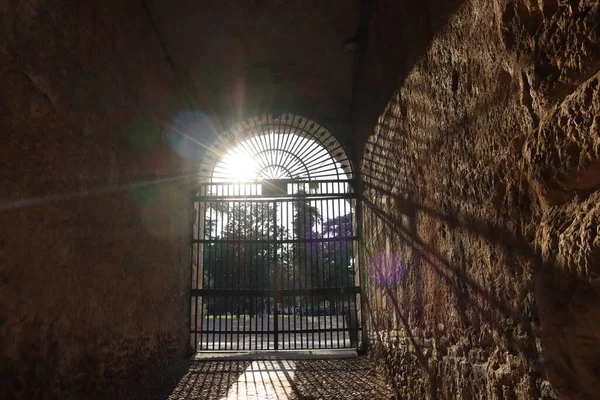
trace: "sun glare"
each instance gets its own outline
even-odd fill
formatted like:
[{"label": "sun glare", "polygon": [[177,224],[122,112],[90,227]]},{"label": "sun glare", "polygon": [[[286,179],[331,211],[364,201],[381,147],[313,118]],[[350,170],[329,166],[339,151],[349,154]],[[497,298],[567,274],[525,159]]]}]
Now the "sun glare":
[{"label": "sun glare", "polygon": [[[264,180],[291,180],[300,179],[311,180],[346,179],[343,162],[348,159],[338,159],[343,153],[340,146],[335,147],[336,142],[329,137],[318,140],[314,137],[293,132],[280,133],[266,132],[264,134],[255,136],[239,142],[218,162],[213,171],[212,182],[238,182]],[[333,149],[334,153],[330,154],[328,150],[324,147],[323,142]]]},{"label": "sun glare", "polygon": [[257,164],[251,155],[242,149],[236,149],[227,154],[219,165],[218,168],[220,173],[219,175],[227,180],[234,181],[242,181],[253,180],[257,178]]}]

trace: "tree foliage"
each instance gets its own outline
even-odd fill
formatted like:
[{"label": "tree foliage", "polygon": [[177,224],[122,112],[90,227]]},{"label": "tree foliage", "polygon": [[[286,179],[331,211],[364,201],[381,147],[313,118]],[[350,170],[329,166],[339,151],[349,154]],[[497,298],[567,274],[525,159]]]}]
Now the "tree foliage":
[{"label": "tree foliage", "polygon": [[[307,199],[301,196],[293,203],[293,217],[291,223],[291,232],[277,220],[274,202],[225,202],[210,207],[205,214],[205,239],[209,242],[204,245],[203,265],[204,275],[203,287],[207,289],[238,289],[245,290],[335,288],[353,286],[352,247],[352,214],[341,215],[324,221],[320,210]],[[270,310],[277,301],[279,307],[296,307],[301,299],[262,299],[258,297],[231,296],[230,298],[214,298],[205,306],[210,315],[225,312],[253,314]],[[333,298],[322,296],[319,301],[329,300],[333,302]],[[281,241],[291,238],[295,241],[290,244]]]}]

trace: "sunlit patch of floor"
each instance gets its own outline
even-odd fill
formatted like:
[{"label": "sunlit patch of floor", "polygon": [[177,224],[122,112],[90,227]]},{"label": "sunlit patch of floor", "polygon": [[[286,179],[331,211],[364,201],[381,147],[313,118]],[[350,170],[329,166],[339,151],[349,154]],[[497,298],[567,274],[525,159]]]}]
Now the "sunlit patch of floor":
[{"label": "sunlit patch of floor", "polygon": [[239,399],[287,399],[291,400],[344,399],[379,399],[383,400],[396,398],[393,391],[371,361],[365,357],[348,359],[310,360],[220,361],[195,361],[169,397],[169,400],[198,399],[222,400]]},{"label": "sunlit patch of floor", "polygon": [[252,400],[293,399],[297,397],[294,394],[293,385],[295,373],[295,362],[287,360],[269,360],[265,361],[254,361],[248,366],[246,370],[230,388],[224,400]]}]

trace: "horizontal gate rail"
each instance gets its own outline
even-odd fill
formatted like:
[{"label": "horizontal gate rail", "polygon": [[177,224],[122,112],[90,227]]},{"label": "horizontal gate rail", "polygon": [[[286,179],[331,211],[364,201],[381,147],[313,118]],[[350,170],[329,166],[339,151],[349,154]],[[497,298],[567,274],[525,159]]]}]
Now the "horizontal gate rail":
[{"label": "horizontal gate rail", "polygon": [[[321,179],[317,180],[311,179],[287,179],[277,179],[278,182],[297,184],[304,185],[315,182],[322,183],[356,183],[356,179]],[[263,185],[270,180],[245,180],[241,181],[227,181],[211,182],[207,182],[200,184],[203,186],[216,186],[235,185],[239,186],[250,185]]]},{"label": "horizontal gate rail", "polygon": [[324,200],[347,199],[355,199],[357,198],[356,194],[351,193],[347,194],[342,194],[339,193],[335,194],[323,194],[305,195],[291,194],[287,195],[285,194],[275,197],[260,195],[250,195],[246,194],[234,195],[212,195],[194,196],[193,200],[202,202],[225,201],[230,201],[235,202],[239,201],[246,202],[252,202],[257,201],[264,202],[275,201],[283,203],[284,202],[295,202],[299,200]]},{"label": "horizontal gate rail", "polygon": [[[344,332],[350,332],[359,331],[363,328],[359,326],[354,328],[324,328],[320,329],[284,330],[280,329],[277,331],[281,334],[305,334],[321,333]],[[208,334],[232,334],[236,335],[273,334],[275,330],[259,330],[253,331],[247,330],[248,331],[239,330],[241,331],[223,330],[213,330],[202,332],[201,330],[195,331],[193,330],[189,333]]]},{"label": "horizontal gate rail", "polygon": [[324,288],[302,289],[257,289],[253,290],[249,289],[191,289],[192,296],[217,296],[240,297],[274,297],[279,296],[290,297],[294,296],[327,295],[349,295],[361,293],[361,287],[347,287],[343,288]]},{"label": "horizontal gate rail", "polygon": [[[332,183],[339,184],[347,183],[348,184],[355,184],[357,180],[353,179],[321,179],[317,180],[297,179],[277,179],[278,182],[289,184],[310,184],[316,182],[320,184]],[[233,186],[256,185],[263,185],[269,180],[246,180],[244,181],[225,181],[213,182],[201,183],[201,186]]]},{"label": "horizontal gate rail", "polygon": [[328,238],[302,239],[263,240],[259,240],[245,239],[241,240],[229,239],[196,239],[192,240],[192,243],[206,243],[210,244],[214,243],[235,244],[255,244],[278,243],[284,244],[301,243],[315,243],[338,242],[354,241],[358,239],[355,235],[351,237],[332,237]]}]

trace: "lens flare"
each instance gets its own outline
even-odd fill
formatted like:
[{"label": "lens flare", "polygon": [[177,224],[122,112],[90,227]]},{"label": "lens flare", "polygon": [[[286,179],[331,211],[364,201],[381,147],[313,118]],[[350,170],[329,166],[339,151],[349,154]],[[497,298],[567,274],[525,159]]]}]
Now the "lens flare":
[{"label": "lens flare", "polygon": [[394,286],[402,280],[405,272],[405,267],[403,262],[398,255],[392,252],[385,252],[376,255],[371,259],[370,266],[370,275],[373,282],[380,286]]},{"label": "lens flare", "polygon": [[199,163],[204,159],[207,153],[211,151],[209,144],[214,142],[217,132],[209,117],[200,112],[192,111],[181,111],[167,127],[167,135],[169,143],[173,150],[180,156],[193,161]]}]

